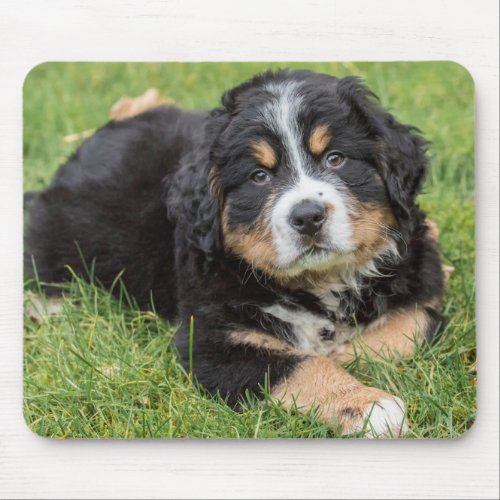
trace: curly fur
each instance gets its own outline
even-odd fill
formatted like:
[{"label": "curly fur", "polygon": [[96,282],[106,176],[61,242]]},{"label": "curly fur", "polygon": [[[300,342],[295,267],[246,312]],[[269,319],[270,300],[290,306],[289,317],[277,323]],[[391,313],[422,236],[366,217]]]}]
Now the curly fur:
[{"label": "curly fur", "polygon": [[[34,259],[41,282],[55,284],[70,278],[66,265],[84,276],[88,267],[102,285],[108,288],[119,273],[141,308],[149,308],[153,300],[157,312],[180,324],[176,337],[182,361],[187,366],[189,317],[195,317],[194,368],[197,379],[207,390],[219,393],[235,406],[246,390],[258,394],[266,379],[276,387],[313,353],[300,350],[301,329],[289,321],[267,312],[277,304],[294,314],[309,314],[333,324],[338,331],[371,323],[391,311],[423,306],[430,316],[425,335],[432,339],[439,321],[438,305],[444,285],[436,243],[429,237],[424,216],[415,201],[427,171],[426,141],[414,127],[400,124],[393,116],[381,109],[374,95],[355,76],[340,79],[304,71],[264,73],[223,94],[222,106],[209,113],[186,112],[173,106],[162,106],[133,118],[105,125],[62,166],[46,190],[29,196],[29,215],[26,231],[26,274],[32,275],[31,263]],[[224,231],[243,231],[258,238],[280,196],[290,188],[296,175],[289,172],[291,153],[281,143],[281,136],[268,126],[258,109],[282,98],[270,95],[277,89],[287,88],[286,98],[302,104],[295,124],[306,139],[318,123],[331,127],[335,149],[348,151],[348,160],[342,170],[317,172],[324,160],[301,150],[305,172],[318,182],[335,184],[349,207],[362,205],[389,215],[384,225],[383,239],[364,249],[364,259],[332,264],[330,268],[306,268],[292,276],[274,260],[264,269],[227,247]],[[273,175],[280,187],[258,188],[247,179],[254,166],[248,152],[248,144],[263,137],[276,152],[280,163]],[[253,331],[284,341],[288,351],[234,341],[239,332]],[[362,236],[374,230],[373,224],[360,231]],[[266,241],[271,257],[274,241]],[[326,289],[326,300],[316,289]]]}]

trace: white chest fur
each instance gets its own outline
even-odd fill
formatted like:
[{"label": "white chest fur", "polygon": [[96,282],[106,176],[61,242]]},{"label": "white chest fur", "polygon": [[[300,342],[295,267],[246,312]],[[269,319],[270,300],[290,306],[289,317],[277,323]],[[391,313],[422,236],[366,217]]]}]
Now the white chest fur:
[{"label": "white chest fur", "polygon": [[325,355],[335,352],[341,345],[355,334],[355,328],[346,325],[342,323],[332,321],[327,318],[313,313],[303,308],[291,308],[278,304],[263,308],[263,311],[291,325],[294,336],[294,341],[300,349]]}]

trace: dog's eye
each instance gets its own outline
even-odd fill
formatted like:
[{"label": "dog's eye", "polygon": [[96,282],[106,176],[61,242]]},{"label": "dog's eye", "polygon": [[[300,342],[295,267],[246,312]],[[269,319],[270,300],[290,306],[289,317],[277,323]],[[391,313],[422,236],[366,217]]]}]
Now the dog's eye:
[{"label": "dog's eye", "polygon": [[336,151],[334,151],[327,154],[326,159],[328,166],[333,167],[339,167],[343,164],[345,160],[345,156],[340,152]]},{"label": "dog's eye", "polygon": [[271,179],[268,173],[263,170],[257,170],[251,175],[251,179],[257,184],[263,184],[267,183]]}]

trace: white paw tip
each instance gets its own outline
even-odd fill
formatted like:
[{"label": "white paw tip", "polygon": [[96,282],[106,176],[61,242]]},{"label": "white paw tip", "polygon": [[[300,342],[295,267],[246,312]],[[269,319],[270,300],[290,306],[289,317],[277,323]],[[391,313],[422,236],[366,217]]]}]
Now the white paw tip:
[{"label": "white paw tip", "polygon": [[406,433],[408,430],[405,411],[405,404],[399,397],[380,400],[375,403],[365,412],[364,419],[364,428],[366,433],[366,437],[375,438],[397,438]]}]

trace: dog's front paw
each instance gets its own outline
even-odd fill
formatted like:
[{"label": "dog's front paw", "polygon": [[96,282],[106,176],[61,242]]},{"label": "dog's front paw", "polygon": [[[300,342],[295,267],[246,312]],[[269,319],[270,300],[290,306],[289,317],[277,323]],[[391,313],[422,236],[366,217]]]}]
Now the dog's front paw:
[{"label": "dog's front paw", "polygon": [[408,431],[404,402],[398,397],[393,396],[379,389],[360,385],[353,390],[344,392],[343,396],[337,403],[337,415],[342,426],[343,434],[361,433],[368,438],[398,438]]},{"label": "dog's front paw", "polygon": [[383,437],[387,438],[392,437],[396,438],[408,431],[405,414],[405,406],[402,400],[380,389],[367,386],[359,382],[339,365],[322,356],[315,356],[303,361],[284,382],[273,388],[272,396],[283,403],[288,408],[295,408],[301,411],[306,411],[312,408],[316,408],[318,417],[321,421],[331,424],[344,435],[361,433],[370,438]]},{"label": "dog's front paw", "polygon": [[388,397],[376,401],[365,409],[362,418],[355,426],[355,431],[365,431],[365,437],[374,438],[398,438],[408,431],[404,401],[397,397]]}]

